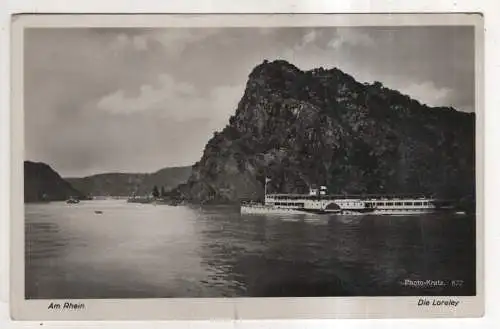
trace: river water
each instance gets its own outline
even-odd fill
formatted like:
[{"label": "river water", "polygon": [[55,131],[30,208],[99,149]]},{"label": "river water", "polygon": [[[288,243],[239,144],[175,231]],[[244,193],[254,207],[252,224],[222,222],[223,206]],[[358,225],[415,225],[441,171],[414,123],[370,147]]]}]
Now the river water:
[{"label": "river water", "polygon": [[[25,230],[26,298],[119,298],[206,297],[351,296],[452,295],[475,295],[475,218],[468,216],[433,215],[400,217],[382,216],[274,216],[240,215],[238,209],[226,207],[211,207],[203,208],[142,204],[129,204],[122,200],[86,201],[73,205],[57,202],[45,204],[27,204]],[[443,285],[422,285],[408,284],[420,280],[441,280]]]}]

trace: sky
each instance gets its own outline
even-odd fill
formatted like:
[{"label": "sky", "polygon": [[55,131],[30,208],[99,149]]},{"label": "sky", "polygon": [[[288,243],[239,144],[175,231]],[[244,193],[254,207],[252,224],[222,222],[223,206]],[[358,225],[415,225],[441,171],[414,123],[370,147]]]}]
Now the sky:
[{"label": "sky", "polygon": [[64,177],[80,177],[103,172],[152,172],[165,167],[191,165],[200,159],[205,145],[214,132],[223,128],[236,109],[251,70],[265,60],[285,59],[304,71],[319,67],[338,68],[361,82],[379,81],[430,106],[452,106],[463,112],[474,112],[474,32],[472,27],[435,26],[431,27],[359,27],[227,28],[167,28],[155,29],[113,28],[29,29],[25,31],[24,76],[25,159],[47,163]]}]

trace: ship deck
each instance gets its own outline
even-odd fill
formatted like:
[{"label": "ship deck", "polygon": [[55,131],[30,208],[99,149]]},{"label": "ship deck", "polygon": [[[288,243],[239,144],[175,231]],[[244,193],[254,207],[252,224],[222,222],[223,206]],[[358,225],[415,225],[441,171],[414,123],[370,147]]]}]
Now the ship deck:
[{"label": "ship deck", "polygon": [[346,199],[374,200],[390,200],[399,199],[397,200],[410,199],[420,200],[424,199],[429,200],[433,200],[437,199],[433,196],[427,195],[403,194],[388,194],[384,195],[380,194],[361,194],[357,195],[351,194],[352,195],[338,194],[319,195],[299,194],[267,194],[266,198],[279,199],[296,199],[319,200]]}]

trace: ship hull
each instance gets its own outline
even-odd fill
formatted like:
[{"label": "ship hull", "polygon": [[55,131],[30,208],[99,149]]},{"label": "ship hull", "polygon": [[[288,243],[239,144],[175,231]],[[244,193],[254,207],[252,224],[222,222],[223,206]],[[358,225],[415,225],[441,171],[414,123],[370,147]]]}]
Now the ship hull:
[{"label": "ship hull", "polygon": [[243,214],[258,214],[271,215],[294,214],[300,215],[303,214],[309,214],[308,212],[298,209],[279,208],[270,206],[258,205],[252,205],[250,206],[241,206],[240,211]]},{"label": "ship hull", "polygon": [[366,215],[393,216],[401,216],[422,215],[440,212],[451,212],[451,209],[438,209],[434,208],[420,209],[369,209],[340,209],[336,211],[327,211],[319,209],[293,208],[285,208],[266,205],[241,205],[240,210],[241,214],[250,214],[273,215],[312,215],[337,215],[362,216]]},{"label": "ship hull", "polygon": [[422,215],[439,212],[446,212],[453,211],[453,206],[450,201],[421,197],[407,197],[374,196],[365,198],[359,197],[342,197],[325,195],[321,196],[293,194],[266,194],[264,203],[254,203],[242,204],[240,213],[249,214],[323,214],[354,215],[408,216],[415,215]]},{"label": "ship hull", "polygon": [[270,206],[260,205],[241,205],[240,210],[241,214],[254,214],[277,215],[317,215],[334,214],[338,214],[340,211],[327,211],[315,209],[295,208],[283,208]]},{"label": "ship hull", "polygon": [[270,206],[258,205],[253,205],[249,206],[241,206],[239,211],[243,214],[260,214],[283,215],[289,214],[304,215],[315,215],[336,214],[340,212],[336,211],[327,211],[315,209],[295,208],[283,208]]},{"label": "ship hull", "polygon": [[435,213],[438,211],[435,209],[392,209],[388,210],[382,209],[377,209],[369,212],[364,211],[348,210],[342,210],[339,214],[346,215],[383,215],[398,216],[421,215]]}]

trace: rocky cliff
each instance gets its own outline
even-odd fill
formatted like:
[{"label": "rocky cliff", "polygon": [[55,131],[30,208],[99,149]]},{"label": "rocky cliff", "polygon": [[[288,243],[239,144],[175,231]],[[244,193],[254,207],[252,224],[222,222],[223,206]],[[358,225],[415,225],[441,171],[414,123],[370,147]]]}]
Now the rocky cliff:
[{"label": "rocky cliff", "polygon": [[85,198],[84,194],[72,187],[72,185],[66,181],[55,171],[48,165],[44,163],[38,162],[24,161],[24,196],[25,202],[61,201],[73,197],[82,199]]},{"label": "rocky cliff", "polygon": [[364,84],[338,69],[302,71],[286,61],[265,62],[251,71],[244,93],[228,125],[209,140],[200,161],[195,164],[189,180],[170,192],[173,197],[202,203],[212,202],[217,203],[234,202],[244,199],[261,199],[264,192],[264,180],[266,176],[273,180],[267,185],[270,192],[306,192],[310,184],[327,185],[330,193],[423,193],[450,198],[475,198],[475,114],[460,112],[448,107],[429,107],[397,91],[386,88],[379,82]]}]

